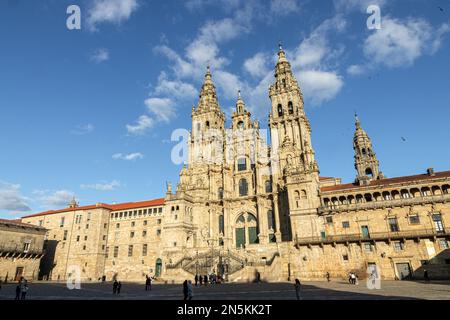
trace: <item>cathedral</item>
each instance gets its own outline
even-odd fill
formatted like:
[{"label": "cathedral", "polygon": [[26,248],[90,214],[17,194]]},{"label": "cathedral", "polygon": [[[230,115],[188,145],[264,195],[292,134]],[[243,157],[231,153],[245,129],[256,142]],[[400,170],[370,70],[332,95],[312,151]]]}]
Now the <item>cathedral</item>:
[{"label": "cathedral", "polygon": [[74,199],[68,208],[38,213],[22,218],[22,223],[29,223],[47,229],[44,254],[36,278],[63,281],[77,274],[85,281],[120,279],[126,281],[141,281],[148,275],[162,281],[178,281],[213,272],[228,281],[253,281],[257,276],[266,281],[289,281],[295,278],[305,279],[346,278],[349,272],[356,272],[361,279],[375,270],[381,279],[402,279],[422,278],[425,270],[431,278],[450,278],[450,193],[450,172],[435,172],[431,167],[422,174],[390,178],[383,175],[371,140],[356,116],[353,142],[356,177],[351,183],[342,183],[340,178],[321,176],[311,139],[311,126],[305,112],[302,92],[284,52],[280,45],[272,83],[268,90],[271,106],[268,117],[270,141],[269,145],[258,122],[252,118],[239,91],[230,129],[225,127],[225,115],[220,106],[210,68],[206,71],[197,106],[192,108],[192,127],[188,142],[188,162],[181,170],[179,182],[173,186],[168,182],[164,198],[139,202],[79,206]]}]

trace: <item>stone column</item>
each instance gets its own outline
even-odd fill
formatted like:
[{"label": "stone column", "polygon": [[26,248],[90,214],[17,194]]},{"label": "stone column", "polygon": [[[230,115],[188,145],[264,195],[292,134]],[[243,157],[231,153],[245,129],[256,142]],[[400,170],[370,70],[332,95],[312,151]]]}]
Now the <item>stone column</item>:
[{"label": "stone column", "polygon": [[281,242],[280,222],[278,202],[278,195],[276,194],[274,194],[274,200],[273,198],[274,204],[275,223],[276,224],[275,229],[276,242]]}]

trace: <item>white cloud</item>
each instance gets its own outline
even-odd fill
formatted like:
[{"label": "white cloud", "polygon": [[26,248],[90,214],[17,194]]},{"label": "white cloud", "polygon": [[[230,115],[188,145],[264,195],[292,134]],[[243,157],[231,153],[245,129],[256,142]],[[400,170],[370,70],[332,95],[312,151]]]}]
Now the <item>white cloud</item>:
[{"label": "white cloud", "polygon": [[168,123],[176,116],[175,108],[174,107],[174,103],[171,99],[167,98],[149,98],[145,100],[145,104],[150,112],[154,115],[156,121]]},{"label": "white cloud", "polygon": [[138,153],[125,154],[119,153],[114,154],[112,157],[115,160],[120,160],[133,161],[145,158],[143,154],[138,152]]},{"label": "white cloud", "polygon": [[79,125],[74,128],[71,132],[72,134],[77,135],[83,135],[88,134],[94,131],[95,128],[94,125],[90,124],[82,124],[84,125]]},{"label": "white cloud", "polygon": [[73,192],[65,190],[60,190],[53,192],[46,190],[40,190],[33,192],[36,195],[38,195],[37,199],[44,207],[51,208],[56,208],[65,207],[68,205],[75,195]]},{"label": "white cloud", "polygon": [[245,86],[240,80],[238,76],[232,73],[225,71],[217,70],[214,75],[215,82],[218,86],[224,95],[228,97],[228,98],[237,97],[238,90],[243,90]]},{"label": "white cloud", "polygon": [[116,180],[109,182],[105,182],[93,184],[83,184],[79,187],[82,189],[91,189],[101,191],[112,191],[116,189],[121,186],[120,182]]},{"label": "white cloud", "polygon": [[448,24],[442,24],[439,28],[435,28],[426,21],[419,18],[409,18],[404,21],[388,17],[382,19],[382,28],[374,32],[365,40],[363,49],[365,57],[371,62],[393,68],[395,67],[410,66],[420,57],[425,54],[433,54],[440,48],[443,36],[450,31]]},{"label": "white cloud", "polygon": [[341,77],[337,74],[333,72],[322,71],[316,70],[312,70],[304,71],[300,70],[297,76],[299,80],[300,85],[304,94],[306,98],[310,99],[313,105],[318,105],[322,103],[330,100],[334,98],[339,92],[343,86],[344,83]]},{"label": "white cloud", "polygon": [[31,210],[27,203],[28,199],[21,194],[20,189],[20,185],[16,184],[13,184],[6,182],[0,180],[0,210],[5,210],[13,212],[25,212]]},{"label": "white cloud", "polygon": [[244,68],[248,73],[254,77],[262,77],[267,74],[268,71],[267,62],[269,59],[265,53],[259,52],[252,57],[244,61]]},{"label": "white cloud", "polygon": [[198,94],[197,90],[192,84],[178,80],[169,80],[167,74],[162,71],[158,79],[158,84],[155,89],[153,93],[155,95],[165,95],[169,96],[174,97],[181,100],[195,98]]},{"label": "white cloud", "polygon": [[108,50],[103,48],[98,48],[100,49],[97,49],[92,53],[90,57],[90,61],[97,63],[100,63],[109,60],[109,52]]},{"label": "white cloud", "polygon": [[386,3],[387,5],[387,0],[334,0],[333,2],[336,10],[340,12],[348,12],[357,10],[360,11],[366,12],[367,8],[371,5],[378,5],[379,7],[383,7]]},{"label": "white cloud", "polygon": [[296,0],[271,0],[270,5],[270,9],[271,13],[278,15],[285,15],[298,12],[300,10],[300,6],[298,1]]},{"label": "white cloud", "polygon": [[132,135],[142,135],[144,134],[150,129],[154,126],[154,120],[146,115],[141,115],[143,116],[140,116],[136,124],[130,125],[131,124],[126,125],[128,133]]},{"label": "white cloud", "polygon": [[347,69],[347,73],[353,76],[358,76],[363,74],[366,73],[367,69],[365,66],[359,65],[350,65]]},{"label": "white cloud", "polygon": [[132,13],[137,10],[138,6],[138,0],[94,0],[89,10],[87,18],[87,24],[91,30],[97,30],[97,25],[105,22],[119,24],[124,21],[129,19]]}]

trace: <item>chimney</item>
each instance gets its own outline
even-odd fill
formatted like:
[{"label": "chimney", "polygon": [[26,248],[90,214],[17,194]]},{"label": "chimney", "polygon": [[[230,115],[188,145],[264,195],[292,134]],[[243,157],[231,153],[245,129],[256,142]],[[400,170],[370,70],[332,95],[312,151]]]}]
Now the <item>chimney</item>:
[{"label": "chimney", "polygon": [[434,170],[433,168],[428,168],[427,170],[427,174],[430,176],[434,176],[435,175]]}]

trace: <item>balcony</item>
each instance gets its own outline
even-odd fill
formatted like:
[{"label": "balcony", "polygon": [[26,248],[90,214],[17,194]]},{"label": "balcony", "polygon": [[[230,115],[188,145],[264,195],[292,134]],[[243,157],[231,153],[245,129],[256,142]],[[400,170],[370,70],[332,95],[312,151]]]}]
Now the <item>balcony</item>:
[{"label": "balcony", "polygon": [[1,244],[0,247],[0,256],[31,256],[37,255],[37,256],[45,254],[43,248],[37,249],[39,248],[34,248],[32,247],[27,250],[24,250],[24,245],[22,244]]},{"label": "balcony", "polygon": [[375,233],[371,233],[367,236],[360,234],[333,235],[329,235],[324,237],[300,237],[295,240],[297,245],[313,245],[334,244],[338,243],[361,242],[368,242],[397,240],[416,239],[426,238],[445,237],[450,238],[450,228],[446,228],[442,231],[438,231],[430,229],[426,229],[406,231],[391,232]]},{"label": "balcony", "polygon": [[321,206],[319,209],[319,214],[328,214],[332,212],[345,212],[363,210],[368,210],[381,209],[393,207],[410,206],[410,205],[427,204],[450,201],[450,194],[444,194],[440,195],[436,195],[416,197],[405,198],[386,200],[375,200],[367,202],[354,203],[350,204],[331,204],[327,206]]}]

